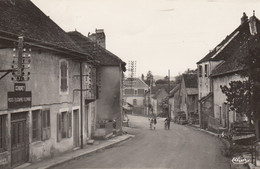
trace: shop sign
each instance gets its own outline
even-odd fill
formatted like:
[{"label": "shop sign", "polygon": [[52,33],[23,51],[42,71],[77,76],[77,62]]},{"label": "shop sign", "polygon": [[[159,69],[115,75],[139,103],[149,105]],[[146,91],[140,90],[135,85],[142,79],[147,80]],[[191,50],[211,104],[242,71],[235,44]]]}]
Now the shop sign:
[{"label": "shop sign", "polygon": [[25,83],[15,83],[14,86],[14,91],[26,91],[26,88]]},{"label": "shop sign", "polygon": [[12,92],[8,92],[8,107],[9,109],[20,108],[31,107],[32,101],[31,91],[16,91]]}]

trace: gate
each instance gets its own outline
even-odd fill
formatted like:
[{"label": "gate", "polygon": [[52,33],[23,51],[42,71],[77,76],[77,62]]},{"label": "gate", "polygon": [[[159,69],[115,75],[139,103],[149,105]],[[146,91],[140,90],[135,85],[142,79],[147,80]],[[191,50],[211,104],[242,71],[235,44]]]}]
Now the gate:
[{"label": "gate", "polygon": [[19,113],[11,114],[11,163],[12,167],[15,167],[24,163],[28,161],[28,133],[26,124],[27,112],[21,112],[23,113]]}]

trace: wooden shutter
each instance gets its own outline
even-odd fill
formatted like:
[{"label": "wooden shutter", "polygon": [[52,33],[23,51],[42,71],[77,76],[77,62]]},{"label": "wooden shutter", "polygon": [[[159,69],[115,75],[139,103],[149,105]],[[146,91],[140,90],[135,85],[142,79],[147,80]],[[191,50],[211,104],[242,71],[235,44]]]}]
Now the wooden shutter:
[{"label": "wooden shutter", "polygon": [[70,112],[72,111],[68,112],[68,119],[67,117],[68,121],[67,120],[68,124],[67,130],[68,129],[67,135],[69,139],[72,135],[72,112]]},{"label": "wooden shutter", "polygon": [[61,91],[65,92],[66,90],[67,92],[68,85],[67,87],[68,74],[67,70],[68,68],[67,63],[66,61],[62,61],[60,66],[61,72]]},{"label": "wooden shutter", "polygon": [[41,112],[42,115],[41,120],[42,127],[41,130],[42,128],[41,133],[42,134],[41,137],[42,140],[46,140],[46,118],[47,120],[46,115],[46,110],[42,110],[42,114]]},{"label": "wooden shutter", "polygon": [[61,139],[61,116],[58,112],[57,117],[57,141],[58,143]]}]

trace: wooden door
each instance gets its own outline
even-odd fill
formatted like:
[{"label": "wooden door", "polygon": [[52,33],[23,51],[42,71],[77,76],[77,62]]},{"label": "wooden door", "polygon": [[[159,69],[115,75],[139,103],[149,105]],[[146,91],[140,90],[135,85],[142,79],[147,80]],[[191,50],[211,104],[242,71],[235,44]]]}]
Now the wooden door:
[{"label": "wooden door", "polygon": [[74,110],[73,113],[73,135],[74,145],[75,147],[79,147],[79,110]]},{"label": "wooden door", "polygon": [[12,167],[14,167],[22,164],[27,162],[28,160],[28,147],[29,149],[28,142],[28,133],[26,123],[27,112],[22,112],[24,113],[20,113],[12,114],[11,117],[11,163]]}]

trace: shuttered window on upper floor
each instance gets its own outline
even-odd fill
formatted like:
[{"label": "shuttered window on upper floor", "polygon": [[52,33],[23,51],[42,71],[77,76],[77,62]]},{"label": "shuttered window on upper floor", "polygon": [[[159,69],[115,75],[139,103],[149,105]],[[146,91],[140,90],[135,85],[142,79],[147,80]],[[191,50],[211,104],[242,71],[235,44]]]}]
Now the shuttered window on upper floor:
[{"label": "shuttered window on upper floor", "polygon": [[66,60],[62,60],[60,63],[60,91],[63,92],[67,92],[68,88],[68,62]]},{"label": "shuttered window on upper floor", "polygon": [[203,66],[199,65],[199,77],[202,77],[202,67]]}]

